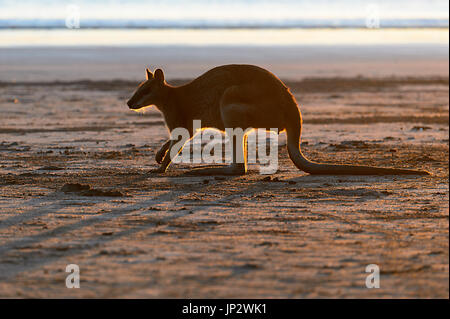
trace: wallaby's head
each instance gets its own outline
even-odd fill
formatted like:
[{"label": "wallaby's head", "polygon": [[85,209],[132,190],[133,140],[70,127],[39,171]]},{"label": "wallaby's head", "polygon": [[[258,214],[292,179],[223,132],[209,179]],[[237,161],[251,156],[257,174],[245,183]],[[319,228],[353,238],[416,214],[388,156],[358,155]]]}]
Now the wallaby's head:
[{"label": "wallaby's head", "polygon": [[164,102],[165,94],[165,87],[164,74],[161,69],[156,69],[153,74],[149,69],[146,69],[146,80],[140,84],[134,94],[127,103],[130,109],[139,109],[147,106],[154,105],[159,106]]}]

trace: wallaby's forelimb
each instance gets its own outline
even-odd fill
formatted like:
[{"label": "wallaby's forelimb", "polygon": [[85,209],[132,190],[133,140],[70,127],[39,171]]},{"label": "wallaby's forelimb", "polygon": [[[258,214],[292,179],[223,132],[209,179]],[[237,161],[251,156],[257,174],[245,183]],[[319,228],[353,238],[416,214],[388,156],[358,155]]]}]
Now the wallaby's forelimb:
[{"label": "wallaby's forelimb", "polygon": [[161,164],[164,157],[170,145],[171,141],[170,138],[169,140],[165,142],[156,154],[155,157],[156,162],[159,164]]},{"label": "wallaby's forelimb", "polygon": [[[180,136],[177,140],[170,140],[163,145],[161,149],[165,148],[168,143],[167,150],[161,163],[160,167],[151,171],[153,173],[163,173],[165,172],[172,161],[171,153],[178,155],[179,152],[181,152],[182,148],[178,142],[182,140]],[[175,147],[177,147],[177,149],[173,151],[171,149]]]}]

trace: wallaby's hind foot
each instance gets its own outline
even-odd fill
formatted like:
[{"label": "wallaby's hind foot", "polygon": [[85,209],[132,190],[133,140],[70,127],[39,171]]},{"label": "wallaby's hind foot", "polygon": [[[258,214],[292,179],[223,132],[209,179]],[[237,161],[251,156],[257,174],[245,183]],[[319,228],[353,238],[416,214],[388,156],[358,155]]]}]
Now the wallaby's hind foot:
[{"label": "wallaby's hind foot", "polygon": [[201,176],[214,176],[219,175],[234,176],[245,175],[246,171],[245,166],[242,162],[242,164],[234,164],[227,166],[212,167],[202,168],[193,169],[186,173],[186,175]]}]

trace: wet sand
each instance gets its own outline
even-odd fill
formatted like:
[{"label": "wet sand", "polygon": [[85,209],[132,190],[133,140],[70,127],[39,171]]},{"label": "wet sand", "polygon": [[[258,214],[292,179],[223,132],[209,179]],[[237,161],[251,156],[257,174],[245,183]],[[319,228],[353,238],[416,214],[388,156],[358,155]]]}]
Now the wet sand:
[{"label": "wet sand", "polygon": [[[308,157],[317,161],[426,169],[433,176],[311,176],[297,170],[287,156],[284,136],[280,135],[279,170],[269,178],[258,173],[258,167],[253,164],[247,177],[187,177],[190,165],[172,165],[166,175],[149,177],[144,174],[157,166],[153,156],[167,136],[161,115],[153,109],[141,114],[128,110],[124,102],[137,84],[131,80],[109,80],[56,82],[10,82],[3,79],[0,88],[0,297],[42,297],[237,298],[243,297],[328,298],[448,298],[449,294],[448,121],[448,75],[435,77],[341,78],[319,77],[287,82],[300,104],[304,120],[302,148]],[[381,269],[381,289],[366,289],[365,266],[376,263]],[[72,263],[81,266],[81,289],[67,289],[65,266]],[[180,84],[186,80],[171,80]]]},{"label": "wet sand", "polygon": [[449,77],[449,47],[447,43],[419,44],[368,44],[364,45],[350,44],[317,44],[288,46],[260,45],[160,45],[134,46],[66,46],[44,47],[0,47],[0,81],[8,82],[39,81],[45,82],[58,81],[76,81],[82,79],[97,81],[124,80],[141,81],[145,75],[145,66],[152,69],[161,68],[165,71],[168,78],[194,78],[214,67],[219,65],[236,63],[257,65],[266,68],[281,78],[295,81],[306,78],[345,77],[360,77],[381,78],[394,76],[401,77],[434,76]]}]

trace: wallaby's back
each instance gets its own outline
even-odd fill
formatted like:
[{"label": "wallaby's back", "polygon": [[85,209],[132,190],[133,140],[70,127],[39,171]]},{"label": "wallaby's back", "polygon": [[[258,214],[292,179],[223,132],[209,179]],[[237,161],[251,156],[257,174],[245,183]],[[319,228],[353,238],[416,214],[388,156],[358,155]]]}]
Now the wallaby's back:
[{"label": "wallaby's back", "polygon": [[[251,65],[241,65],[234,64],[216,67],[208,71],[181,88],[180,92],[183,97],[183,103],[193,104],[183,106],[189,113],[187,117],[201,119],[204,125],[223,129],[218,125],[213,125],[221,121],[220,116],[220,106],[227,103],[237,103],[250,104],[260,108],[263,113],[267,116],[272,112],[272,123],[275,115],[284,121],[277,121],[276,126],[281,131],[285,128],[284,123],[285,117],[300,117],[296,102],[286,86],[272,73],[262,68]],[[254,114],[262,116],[263,114]]]}]

